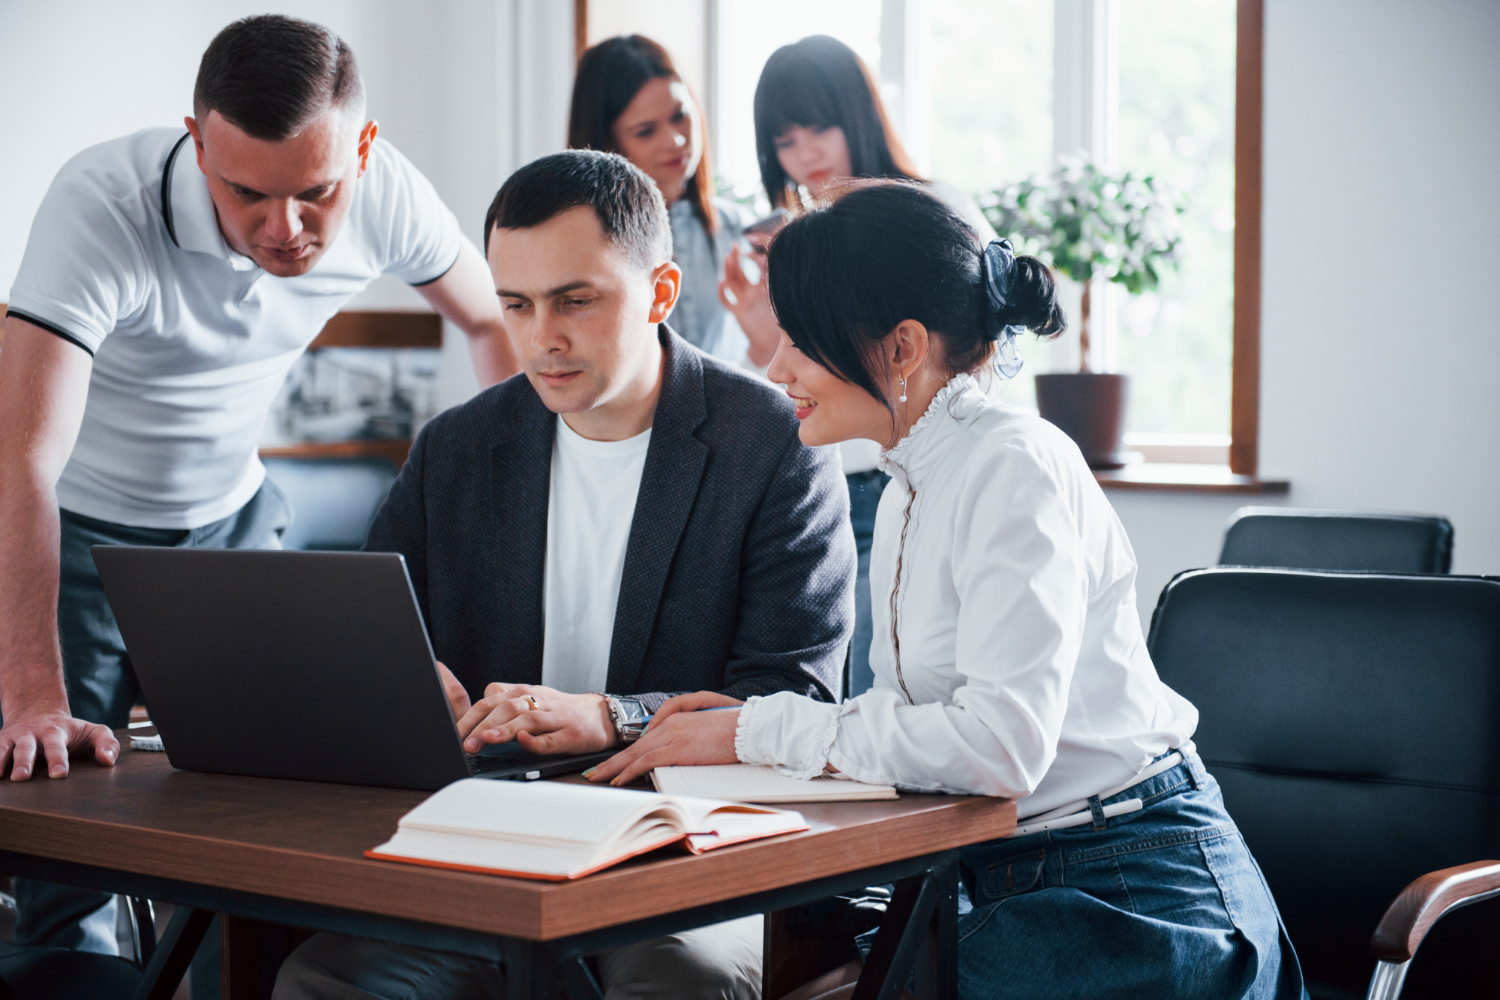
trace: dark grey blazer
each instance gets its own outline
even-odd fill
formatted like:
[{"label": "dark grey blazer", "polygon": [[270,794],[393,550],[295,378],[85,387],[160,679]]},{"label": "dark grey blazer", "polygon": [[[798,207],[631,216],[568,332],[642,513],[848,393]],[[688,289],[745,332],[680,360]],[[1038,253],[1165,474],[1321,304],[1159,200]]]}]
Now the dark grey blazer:
[{"label": "dark grey blazer", "polygon": [[[640,696],[652,710],[671,693],[712,688],[739,698],[788,690],[832,701],[839,690],[845,651],[852,629],[856,550],[848,517],[847,489],[836,449],[802,446],[790,402],[773,387],[700,351],[662,326],[665,372],[627,546],[610,654],[607,691]],[[404,554],[436,654],[476,698],[490,681],[541,683],[544,622],[543,592],[551,463],[556,418],[521,374],[436,417],[419,435],[405,466],[371,527],[365,549]]]}]

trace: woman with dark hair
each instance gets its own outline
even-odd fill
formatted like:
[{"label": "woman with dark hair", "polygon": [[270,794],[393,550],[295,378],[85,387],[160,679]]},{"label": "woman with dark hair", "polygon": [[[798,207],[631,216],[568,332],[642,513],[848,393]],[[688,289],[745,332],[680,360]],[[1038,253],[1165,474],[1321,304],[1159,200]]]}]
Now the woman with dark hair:
[{"label": "woman with dark hair", "polygon": [[[796,210],[815,203],[850,178],[884,178],[919,181],[966,220],[986,241],[996,234],[973,200],[952,185],[920,177],[889,119],[872,72],[852,48],[829,35],[813,35],[777,49],[763,67],[754,98],[754,121],[760,174],[767,195],[774,207]],[[725,299],[751,341],[751,361],[766,365],[779,337],[762,282],[755,285],[744,276],[736,256],[726,265],[724,284],[735,300]]]},{"label": "woman with dark hair", "polygon": [[[912,183],[866,185],[791,222],[770,246],[769,290],[784,331],[769,377],[787,385],[810,447],[860,437],[877,440],[893,483],[880,503],[871,576],[875,595],[874,688],[839,706],[785,693],[738,703],[708,691],[669,700],[644,738],[600,767],[594,778],[624,783],[656,765],[746,762],[801,777],[831,774],[913,790],[1015,797],[1021,824],[1014,835],[961,850],[960,997],[1296,998],[1305,996],[1299,967],[1267,887],[1191,742],[1198,711],[1159,680],[1146,648],[1135,604],[1135,560],[1126,534],[1075,445],[1051,424],[984,394],[980,382],[1019,369],[1013,341],[1025,329],[1050,337],[1064,329],[1050,271],[1000,240],[984,245],[953,210]],[[797,997],[842,996],[859,968],[857,962],[799,991]]]},{"label": "woman with dark hair", "polygon": [[[814,35],[776,50],[764,65],[753,100],[756,143],[762,181],[773,206],[796,210],[824,199],[852,178],[886,178],[915,181],[950,206],[987,241],[996,235],[973,200],[951,185],[919,177],[888,117],[872,72],[850,47],[830,36]],[[849,657],[849,692],[859,694],[873,679],[868,657],[872,633],[872,618],[868,600],[868,572],[875,512],[888,478],[877,469],[878,451],[870,441],[847,441],[840,449],[850,494],[851,519],[859,555],[855,630]],[[720,294],[749,340],[749,358],[754,365],[767,365],[781,335],[769,302],[766,282],[750,283],[736,249],[728,256]]]},{"label": "woman with dark hair", "polygon": [[743,220],[736,204],[715,198],[705,130],[697,104],[663,46],[641,35],[610,37],[587,50],[579,60],[571,102],[568,147],[621,153],[654,180],[668,207],[674,244],[674,258],[683,272],[682,288],[671,319],[672,327],[691,343],[722,359],[740,363],[746,358],[747,340],[718,297],[718,284],[726,256],[743,233]]}]

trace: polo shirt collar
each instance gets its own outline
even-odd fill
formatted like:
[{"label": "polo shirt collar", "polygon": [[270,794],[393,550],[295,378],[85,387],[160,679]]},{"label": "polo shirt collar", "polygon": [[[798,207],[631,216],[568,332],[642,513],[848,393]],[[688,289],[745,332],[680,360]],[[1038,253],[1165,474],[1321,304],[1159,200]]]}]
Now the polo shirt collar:
[{"label": "polo shirt collar", "polygon": [[163,185],[163,216],[169,235],[181,249],[222,258],[234,271],[250,271],[258,268],[254,261],[232,249],[225,240],[220,230],[206,177],[198,166],[189,133],[173,149],[167,160]]}]

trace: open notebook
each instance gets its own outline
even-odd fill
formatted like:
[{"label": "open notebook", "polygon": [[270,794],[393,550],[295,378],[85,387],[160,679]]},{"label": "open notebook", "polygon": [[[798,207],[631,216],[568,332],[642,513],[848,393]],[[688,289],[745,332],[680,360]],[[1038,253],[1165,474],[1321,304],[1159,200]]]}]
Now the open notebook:
[{"label": "open notebook", "polygon": [[787,803],[894,799],[899,796],[894,786],[871,784],[823,776],[810,779],[787,777],[768,766],[744,764],[657,767],[651,773],[653,784],[662,793],[677,796],[692,796],[755,803]]},{"label": "open notebook", "polygon": [[634,790],[547,781],[528,783],[466,779],[448,785],[401,818],[394,838],[364,853],[367,857],[470,871],[549,880],[576,879],[651,850],[679,842],[696,855],[731,844],[809,829],[800,813],[720,801],[686,798]]}]

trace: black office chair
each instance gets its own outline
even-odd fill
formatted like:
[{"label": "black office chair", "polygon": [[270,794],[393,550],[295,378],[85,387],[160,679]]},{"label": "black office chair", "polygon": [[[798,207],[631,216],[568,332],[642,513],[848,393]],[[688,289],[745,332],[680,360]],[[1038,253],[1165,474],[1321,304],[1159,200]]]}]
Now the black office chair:
[{"label": "black office chair", "polygon": [[397,469],[383,457],[358,458],[268,458],[264,460],[268,478],[287,495],[293,508],[293,522],[281,539],[284,548],[306,550],[357,550],[362,547],[372,520],[396,476]]},{"label": "black office chair", "polygon": [[[1148,645],[1162,679],[1193,702],[1201,713],[1195,741],[1274,893],[1314,998],[1360,997],[1371,980],[1373,931],[1385,920],[1375,947],[1386,997],[1406,972],[1404,962],[1443,905],[1500,887],[1498,862],[1460,875],[1437,871],[1500,857],[1500,581],[1474,577],[1385,575],[1219,568],[1181,573],[1164,590],[1154,616]],[[1470,908],[1437,924],[1410,970],[1407,997],[1497,996],[1500,988],[1500,905]]]},{"label": "black office chair", "polygon": [[1229,521],[1218,565],[1396,573],[1449,573],[1451,563],[1454,532],[1450,523],[1443,517],[1335,510],[1252,506],[1239,509]]},{"label": "black office chair", "polygon": [[131,900],[140,923],[140,963],[125,958],[58,948],[33,947],[0,942],[0,1000],[169,1000],[177,990],[214,916],[212,912],[181,907],[175,912],[159,942],[145,900]]}]

